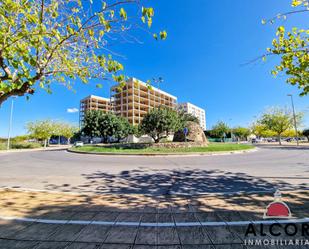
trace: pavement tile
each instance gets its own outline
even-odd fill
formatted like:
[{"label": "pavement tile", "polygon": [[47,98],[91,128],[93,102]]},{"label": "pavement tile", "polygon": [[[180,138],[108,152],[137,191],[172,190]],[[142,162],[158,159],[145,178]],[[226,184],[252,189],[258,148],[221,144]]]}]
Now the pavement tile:
[{"label": "pavement tile", "polygon": [[242,243],[242,240],[237,236],[231,232],[227,226],[204,226],[203,228],[206,232],[213,243],[214,245],[218,244],[237,243]]},{"label": "pavement tile", "polygon": [[46,239],[52,235],[60,225],[58,224],[52,224],[38,223],[34,223],[34,224],[17,233],[14,237],[17,239],[39,240],[43,240]]},{"label": "pavement tile", "polygon": [[116,220],[120,213],[116,212],[98,212],[100,213],[96,213],[96,214],[93,218],[94,221],[104,221],[111,222],[116,221]]},{"label": "pavement tile", "polygon": [[39,243],[35,248],[32,249],[64,249],[68,244],[68,242],[43,242]]},{"label": "pavement tile", "polygon": [[158,230],[158,237],[157,239],[158,245],[175,245],[180,244],[180,240],[179,239],[178,234],[175,227],[160,227]]},{"label": "pavement tile", "polygon": [[56,232],[51,235],[48,239],[48,240],[59,241],[74,241],[78,236],[82,229],[86,227],[86,225],[68,224],[64,224],[66,225],[61,225],[56,231]]},{"label": "pavement tile", "polygon": [[33,249],[38,243],[39,242],[33,241],[19,241],[3,239],[0,239],[0,248],[7,249]]},{"label": "pavement tile", "polygon": [[196,214],[195,212],[195,217],[196,217],[198,221],[203,222],[219,222],[223,220],[218,216],[216,212],[197,212]]},{"label": "pavement tile", "polygon": [[157,249],[181,249],[183,248],[179,245],[159,245],[158,244]]},{"label": "pavement tile", "polygon": [[[220,245],[215,245],[215,249],[247,249],[247,247],[242,244],[224,244]],[[251,247],[249,248],[251,249]]]},{"label": "pavement tile", "polygon": [[67,220],[71,218],[75,213],[76,212],[70,211],[62,211],[54,210],[56,211],[50,210],[43,210],[46,212],[43,214],[38,216],[38,218],[43,219],[48,219],[63,220]]},{"label": "pavement tile", "polygon": [[182,245],[182,249],[214,249],[216,248],[212,245]]},{"label": "pavement tile", "polygon": [[174,223],[173,215],[170,213],[158,213],[157,216],[157,222],[160,223]]},{"label": "pavement tile", "polygon": [[181,243],[182,244],[211,244],[211,241],[208,236],[205,232],[201,226],[189,226],[187,227],[177,227],[176,229],[178,233]]},{"label": "pavement tile", "polygon": [[117,244],[103,244],[101,248],[99,249],[133,249],[133,245],[129,245]]},{"label": "pavement tile", "polygon": [[33,224],[32,222],[23,222],[8,220],[0,220],[0,237],[3,238],[9,238],[18,232]]},{"label": "pavement tile", "polygon": [[108,243],[125,243],[129,244],[133,243],[137,234],[138,228],[137,226],[113,226],[108,233],[108,235],[105,241],[103,242]]},{"label": "pavement tile", "polygon": [[177,213],[173,214],[176,224],[177,223],[182,223],[186,222],[184,223],[194,222],[198,222],[194,213]]},{"label": "pavement tile", "polygon": [[120,213],[117,217],[116,222],[135,222],[139,223],[143,214],[141,213]]},{"label": "pavement tile", "polygon": [[70,218],[70,220],[91,220],[95,217],[96,213],[94,212],[75,212]]},{"label": "pavement tile", "polygon": [[64,249],[98,249],[102,246],[101,245],[100,243],[80,243],[74,242],[70,244]]},{"label": "pavement tile", "polygon": [[134,245],[133,249],[157,249],[157,246],[155,245]]},{"label": "pavement tile", "polygon": [[142,215],[141,220],[142,223],[156,223],[157,221],[157,214],[155,213],[146,213]]},{"label": "pavement tile", "polygon": [[83,242],[104,242],[107,236],[108,232],[111,228],[111,226],[95,225],[90,224],[81,230],[77,238],[76,237],[76,241]]},{"label": "pavement tile", "polygon": [[135,244],[141,244],[152,245],[156,245],[157,243],[157,238],[158,228],[156,227],[139,227],[137,236],[135,242]]}]

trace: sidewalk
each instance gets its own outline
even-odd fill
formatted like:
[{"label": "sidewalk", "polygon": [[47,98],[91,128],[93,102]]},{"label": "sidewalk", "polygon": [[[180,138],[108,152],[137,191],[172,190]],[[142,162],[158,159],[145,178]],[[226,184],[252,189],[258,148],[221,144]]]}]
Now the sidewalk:
[{"label": "sidewalk", "polygon": [[39,151],[43,151],[60,150],[65,150],[71,147],[73,145],[51,145],[51,146],[44,148],[45,147],[30,149],[16,149],[4,150],[0,150],[0,154],[3,153],[7,153],[22,152],[26,152]]},{"label": "sidewalk", "polygon": [[[0,191],[1,200],[0,207],[0,248],[14,248],[18,245],[22,248],[131,248],[161,249],[191,248],[244,248],[245,232],[249,223],[257,223],[266,222],[262,218],[266,207],[274,198],[269,195],[246,195],[226,196],[210,195],[191,197],[181,197],[167,196],[149,197],[142,195],[79,195],[59,193],[29,192],[17,191]],[[299,192],[283,193],[284,200],[290,207],[295,219],[301,219],[309,216],[309,192]],[[297,222],[304,222],[304,220],[297,220]],[[285,223],[292,222],[286,219]]]}]

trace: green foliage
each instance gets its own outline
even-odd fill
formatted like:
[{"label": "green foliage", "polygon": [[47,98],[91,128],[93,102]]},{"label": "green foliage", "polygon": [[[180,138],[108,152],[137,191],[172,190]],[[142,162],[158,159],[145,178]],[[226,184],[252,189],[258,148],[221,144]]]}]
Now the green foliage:
[{"label": "green foliage", "polygon": [[161,154],[170,153],[168,154],[177,153],[202,153],[224,151],[229,151],[246,150],[254,148],[253,146],[246,144],[212,143],[211,142],[208,146],[204,147],[194,147],[172,148],[163,148],[165,147],[160,148],[150,147],[135,149],[133,148],[117,146],[110,147],[110,146],[100,146],[96,145],[94,146],[90,146],[74,147],[69,150],[76,151],[80,151],[92,153],[113,153],[118,154],[116,153],[139,154]]},{"label": "green foliage", "polygon": [[251,129],[252,133],[259,137],[271,137],[276,135],[276,133],[268,129],[267,128],[266,126],[258,123],[257,123],[253,124],[253,125]]},{"label": "green foliage", "polygon": [[243,139],[246,140],[246,139],[250,134],[250,129],[249,129],[245,127],[237,126],[239,127],[236,127],[232,129],[232,133],[239,139]]},{"label": "green foliage", "polygon": [[[9,0],[2,0],[0,6],[0,105],[11,96],[20,96],[32,94],[39,88],[45,89],[50,94],[52,82],[59,82],[72,90],[72,82],[79,78],[86,84],[90,78],[99,78],[104,80],[112,78],[117,81],[121,81],[125,78],[121,73],[124,68],[122,64],[111,57],[113,52],[106,48],[110,42],[119,41],[119,43],[134,40],[134,34],[131,34],[132,27],[138,27],[138,23],[132,26],[130,20],[136,18],[137,12],[150,29],[153,21],[154,9],[150,7],[143,7],[141,1],[130,0],[118,1],[95,1],[95,8],[100,11],[94,12],[93,1],[67,0],[32,1],[24,0],[13,1]],[[166,39],[167,35],[166,31],[160,31],[160,39]]]},{"label": "green foliage", "polygon": [[30,122],[27,125],[28,134],[29,132],[29,136],[38,140],[42,140],[45,141],[45,146],[47,145],[47,141],[53,136],[63,136],[67,138],[69,142],[69,140],[74,134],[78,129],[74,126],[70,124],[62,122],[56,122],[49,120],[40,120],[42,121]]},{"label": "green foliage", "polygon": [[[278,135],[279,142],[281,145],[281,137],[283,133],[293,128],[293,116],[291,112],[287,110],[280,108],[272,108],[262,114],[261,118],[257,121],[259,125],[261,125],[267,129],[265,130],[269,130],[273,132],[277,137]],[[296,113],[296,118],[298,125],[300,125],[302,121],[303,114],[301,113]]]},{"label": "green foliage", "polygon": [[[28,134],[29,132],[30,134],[30,136],[39,140],[48,140],[51,136],[55,134],[56,130],[55,129],[54,123],[50,120],[40,120],[42,121],[30,122],[27,125]],[[46,142],[45,145],[46,147]]]},{"label": "green foliage", "polygon": [[155,108],[153,109],[148,113],[146,115],[143,119],[141,123],[139,128],[141,133],[146,134],[153,138],[155,142],[156,143],[160,142],[160,140],[167,137],[171,132],[175,132],[182,128],[183,124],[182,120],[180,118],[178,113],[174,110],[158,107],[160,108]]},{"label": "green foliage", "polygon": [[187,113],[183,111],[182,111],[178,112],[178,113],[180,121],[180,129],[182,129],[186,127],[186,123],[189,121],[195,122],[195,123],[199,124],[199,119],[191,114]]},{"label": "green foliage", "polygon": [[86,136],[90,136],[91,138],[96,137],[102,137],[105,143],[107,142],[109,137],[113,137],[119,141],[124,138],[131,134],[135,134],[135,129],[124,117],[119,117],[112,113],[104,113],[99,110],[91,110],[86,112],[83,123],[82,134]]},{"label": "green foliage", "polygon": [[309,143],[309,129],[304,129],[302,133],[305,137],[307,137]]},{"label": "green foliage", "polygon": [[94,137],[98,137],[101,135],[100,130],[100,121],[103,115],[103,112],[99,110],[90,110],[85,112],[85,115],[83,119],[83,122],[81,131],[83,135],[88,136],[92,138]]},{"label": "green foliage", "polygon": [[212,136],[222,138],[220,139],[224,138],[225,135],[231,130],[227,124],[221,121],[217,122],[217,124],[213,126],[211,131],[210,132]]},{"label": "green foliage", "polygon": [[[275,76],[281,72],[285,72],[288,77],[287,78],[286,82],[292,85],[296,85],[301,91],[300,96],[307,95],[309,92],[309,48],[308,50],[309,42],[309,31],[308,27],[304,28],[299,28],[295,27],[290,31],[286,31],[285,26],[280,26],[277,30],[276,36],[272,43],[272,47],[267,49],[268,53],[271,55],[277,55],[281,57],[280,65],[279,63],[271,73]],[[286,16],[302,12],[309,12],[309,0],[293,0],[291,5],[294,8],[298,7],[298,9],[289,12],[285,14],[280,14],[275,18],[282,18],[286,19]],[[271,19],[270,22],[273,23],[274,19]],[[263,23],[267,23],[264,20]]]}]

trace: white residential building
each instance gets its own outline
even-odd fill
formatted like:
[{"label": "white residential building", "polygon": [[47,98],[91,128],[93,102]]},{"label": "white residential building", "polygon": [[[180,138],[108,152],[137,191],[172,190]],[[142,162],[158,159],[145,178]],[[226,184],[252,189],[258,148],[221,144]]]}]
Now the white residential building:
[{"label": "white residential building", "polygon": [[178,106],[178,110],[182,110],[187,113],[191,114],[199,119],[200,125],[203,130],[206,130],[206,117],[205,110],[199,107],[188,102],[184,102],[186,103],[179,103]]}]

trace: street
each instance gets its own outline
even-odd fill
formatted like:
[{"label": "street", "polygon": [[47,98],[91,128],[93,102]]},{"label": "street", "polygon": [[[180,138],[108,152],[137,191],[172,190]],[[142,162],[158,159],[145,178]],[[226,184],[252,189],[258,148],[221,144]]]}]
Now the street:
[{"label": "street", "polygon": [[154,157],[140,156],[107,156],[76,154],[67,152],[63,150],[57,151],[43,151],[0,154],[0,163],[1,167],[0,188],[44,190],[84,193],[147,194],[155,195],[168,194],[182,194],[217,193],[230,193],[242,191],[253,192],[273,191],[278,188],[295,190],[300,189],[309,189],[309,149],[305,147],[298,148],[294,147],[264,147],[259,147],[257,151],[240,154],[207,156],[158,156]]}]

